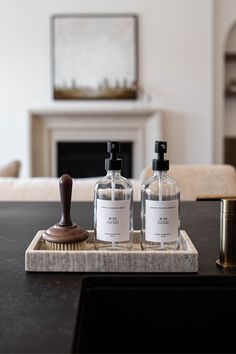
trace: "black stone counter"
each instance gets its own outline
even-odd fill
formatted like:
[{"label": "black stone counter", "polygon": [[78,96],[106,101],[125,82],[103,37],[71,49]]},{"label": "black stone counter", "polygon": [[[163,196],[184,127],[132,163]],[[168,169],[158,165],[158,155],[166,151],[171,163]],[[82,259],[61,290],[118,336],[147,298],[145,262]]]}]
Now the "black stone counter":
[{"label": "black stone counter", "polygon": [[[220,203],[212,202],[186,202],[181,204],[181,229],[185,229],[199,253],[199,274],[107,274],[55,273],[27,273],[24,269],[24,259],[25,251],[38,230],[45,229],[59,221],[60,217],[60,204],[55,202],[29,202],[0,202],[0,353],[67,353],[72,352],[82,280],[91,277],[95,279],[106,279],[110,285],[122,283],[145,285],[168,281],[173,284],[179,279],[187,279],[192,284],[234,287],[236,283],[236,271],[223,271],[216,266],[215,262],[219,255],[219,229]],[[71,212],[73,221],[88,229],[93,229],[93,203],[72,203]],[[134,224],[136,229],[140,228],[139,217],[139,204],[135,203],[135,220]]]}]

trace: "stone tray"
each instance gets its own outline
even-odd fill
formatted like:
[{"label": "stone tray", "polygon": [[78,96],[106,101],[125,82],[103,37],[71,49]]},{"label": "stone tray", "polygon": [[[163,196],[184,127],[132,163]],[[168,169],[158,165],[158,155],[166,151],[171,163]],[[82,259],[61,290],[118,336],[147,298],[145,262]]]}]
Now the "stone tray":
[{"label": "stone tray", "polygon": [[58,251],[46,250],[42,236],[43,230],[39,230],[36,235],[25,252],[25,270],[33,272],[136,272],[198,272],[198,253],[184,229],[180,231],[180,249],[175,251],[147,251],[141,250],[140,243],[140,230],[134,230],[134,245],[132,251],[107,251],[95,250],[92,242],[93,236],[93,231],[89,230],[89,237],[87,243],[87,250],[69,251],[60,250]]}]

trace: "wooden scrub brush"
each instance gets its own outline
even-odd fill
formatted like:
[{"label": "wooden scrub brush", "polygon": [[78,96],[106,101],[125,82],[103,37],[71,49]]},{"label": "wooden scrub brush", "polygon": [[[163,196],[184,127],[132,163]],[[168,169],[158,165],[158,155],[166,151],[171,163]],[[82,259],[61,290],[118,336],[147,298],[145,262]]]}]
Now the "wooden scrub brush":
[{"label": "wooden scrub brush", "polygon": [[43,238],[45,242],[46,249],[51,250],[82,250],[86,248],[86,240],[89,235],[87,231],[71,221],[70,211],[71,203],[72,179],[70,175],[64,173],[59,180],[60,193],[61,205],[61,218],[59,222],[42,233]]}]

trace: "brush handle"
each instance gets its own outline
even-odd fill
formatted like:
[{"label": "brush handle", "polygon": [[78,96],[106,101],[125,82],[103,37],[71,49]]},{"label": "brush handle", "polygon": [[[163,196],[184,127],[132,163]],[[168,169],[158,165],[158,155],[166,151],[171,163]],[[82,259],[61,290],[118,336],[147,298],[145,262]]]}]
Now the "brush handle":
[{"label": "brush handle", "polygon": [[70,175],[66,174],[63,174],[59,180],[60,193],[61,205],[61,218],[59,224],[61,226],[71,226],[72,222],[70,214],[71,201],[72,187],[72,179]]}]

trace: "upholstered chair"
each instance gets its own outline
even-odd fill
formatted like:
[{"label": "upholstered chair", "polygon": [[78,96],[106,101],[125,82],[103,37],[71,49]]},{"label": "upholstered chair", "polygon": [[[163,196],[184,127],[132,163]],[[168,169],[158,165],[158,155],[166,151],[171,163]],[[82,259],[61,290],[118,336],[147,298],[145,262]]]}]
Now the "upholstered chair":
[{"label": "upholstered chair", "polygon": [[[176,181],[180,189],[181,200],[191,200],[223,197],[236,197],[236,172],[233,166],[225,164],[210,164],[206,165],[170,165],[169,175]],[[140,182],[142,183],[153,174],[151,167],[146,167],[142,172],[140,176]]]}]

